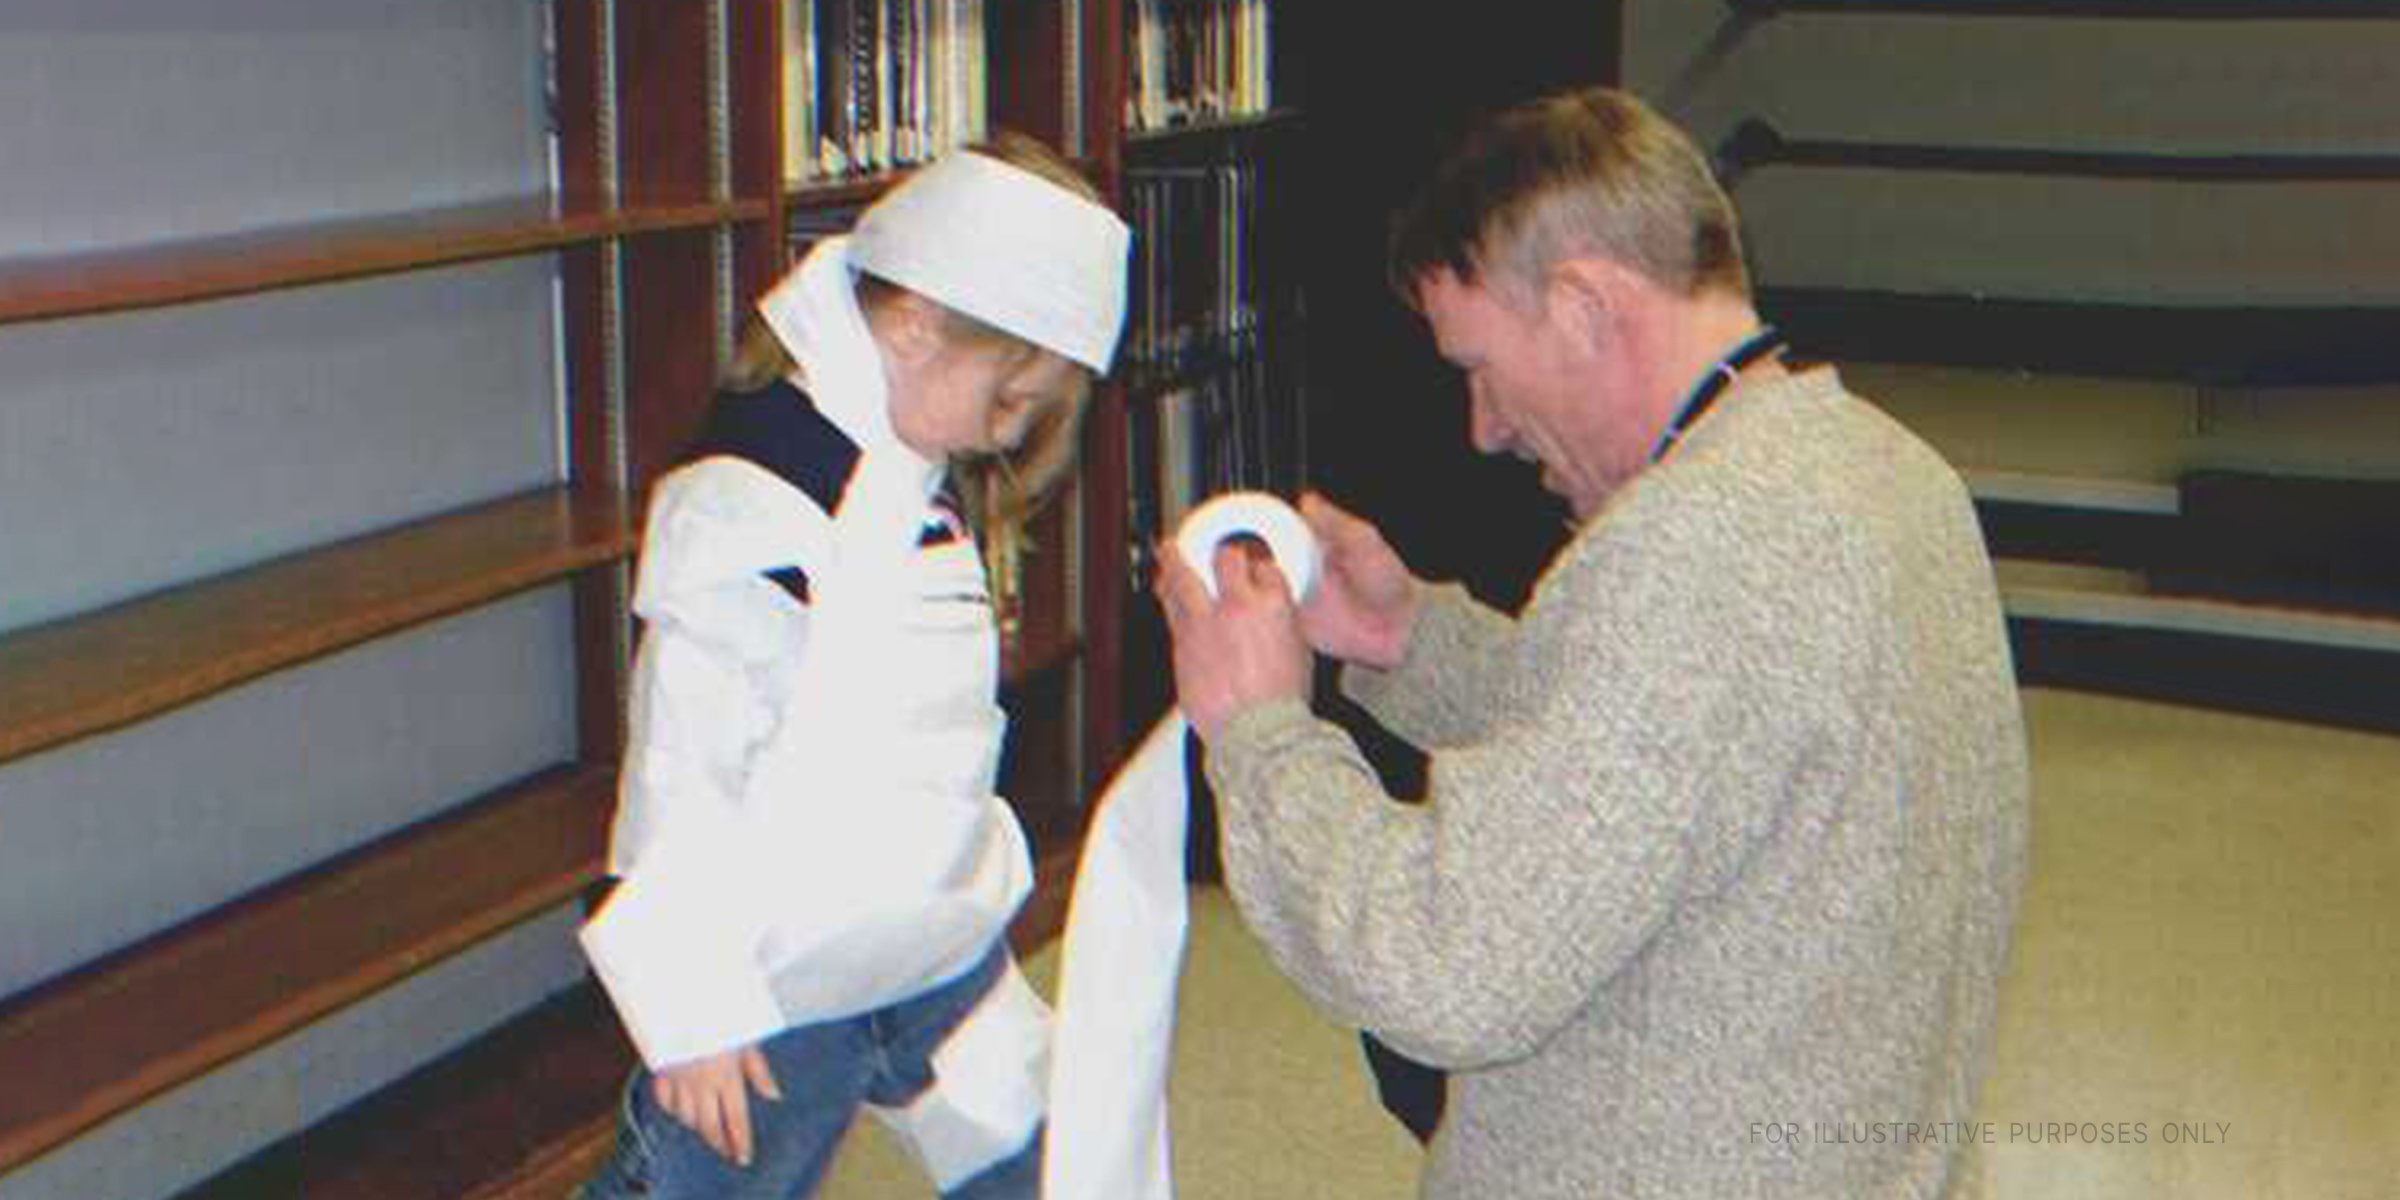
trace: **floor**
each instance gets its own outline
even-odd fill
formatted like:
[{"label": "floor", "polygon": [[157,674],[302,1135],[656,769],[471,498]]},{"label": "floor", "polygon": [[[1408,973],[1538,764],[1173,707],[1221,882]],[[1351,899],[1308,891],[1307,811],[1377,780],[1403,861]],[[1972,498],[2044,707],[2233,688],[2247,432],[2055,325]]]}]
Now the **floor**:
[{"label": "floor", "polygon": [[[2400,740],[2075,693],[2034,691],[2025,696],[2037,777],[2033,858],[2016,959],[2005,987],[1999,1066],[1983,1107],[1992,1137],[1975,1169],[1978,1194],[2000,1200],[2390,1200],[2400,1196]],[[1351,1034],[1322,1022],[1264,960],[1220,891],[1197,892],[1172,1094],[1179,1193],[1188,1199],[1411,1196],[1416,1147],[1376,1106]],[[828,1200],[922,1197],[931,1193],[878,1132],[853,1137],[825,1194]],[[1045,954],[1028,971],[1045,987],[1053,965]]]}]

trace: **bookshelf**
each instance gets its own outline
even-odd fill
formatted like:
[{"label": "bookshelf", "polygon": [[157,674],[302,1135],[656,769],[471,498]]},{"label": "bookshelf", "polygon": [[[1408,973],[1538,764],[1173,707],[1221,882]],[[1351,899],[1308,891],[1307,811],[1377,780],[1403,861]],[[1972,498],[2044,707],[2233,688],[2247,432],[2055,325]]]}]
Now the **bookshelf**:
[{"label": "bookshelf", "polygon": [[[41,183],[0,189],[0,492],[39,523],[11,525],[7,555],[23,566],[0,591],[0,816],[11,828],[12,948],[0,973],[0,1067],[20,1082],[0,1105],[0,1194],[173,1194],[573,985],[572,923],[601,866],[621,725],[627,578],[641,496],[687,430],[733,316],[733,295],[772,280],[781,210],[771,119],[732,98],[771,87],[778,64],[754,47],[771,4],[636,5],[560,0],[529,6],[211,0],[202,27],[178,5],[117,5],[98,12],[37,0],[56,15],[0,54],[20,86],[11,122]],[[474,659],[499,644],[521,651],[529,672],[498,695]],[[383,761],[336,767],[314,755],[381,743]],[[494,327],[428,313],[523,314]],[[320,1031],[364,1027],[375,1039],[338,1045]],[[151,509],[152,542],[116,510]],[[127,363],[165,367],[173,385],[151,384]]]},{"label": "bookshelf", "polygon": [[[0,1067],[26,1083],[0,1105],[0,1197],[96,1189],[131,1196],[559,1196],[597,1160],[630,1053],[569,936],[600,879],[633,631],[626,606],[645,495],[695,431],[742,315],[791,260],[796,233],[833,227],[947,142],[1004,125],[1058,146],[1122,206],[1143,172],[1180,162],[1233,179],[1299,135],[1287,64],[1262,54],[1263,4],[1165,4],[1194,29],[1239,18],[1248,32],[1177,71],[1273,73],[1275,109],[1208,108],[1163,130],[1130,128],[1143,0],[710,0],[706,3],[206,0],[208,20],[245,36],[204,40],[181,7],[133,3],[69,22],[91,39],[0,44],[0,92],[35,150],[1,201],[0,293],[0,510],[56,515],[0,529],[18,571],[0,585],[0,854],[30,895],[0,920],[37,953],[0,955]],[[1003,783],[1035,838],[1042,884],[1011,935],[1024,950],[1055,934],[1088,797],[1126,747],[1127,683],[1155,653],[1135,550],[1147,537],[1135,475],[1166,378],[1129,358],[1095,397],[1080,474],[1038,527],[1003,665],[1013,724]],[[920,73],[876,43],[879,114],[841,116],[848,150],[825,154],[826,119],[797,96],[863,95],[855,69],[836,88],[789,50],[868,16],[950,56]],[[1223,340],[1224,377],[1260,373],[1298,339],[1296,298]],[[128,109],[156,125],[68,117]]]}]

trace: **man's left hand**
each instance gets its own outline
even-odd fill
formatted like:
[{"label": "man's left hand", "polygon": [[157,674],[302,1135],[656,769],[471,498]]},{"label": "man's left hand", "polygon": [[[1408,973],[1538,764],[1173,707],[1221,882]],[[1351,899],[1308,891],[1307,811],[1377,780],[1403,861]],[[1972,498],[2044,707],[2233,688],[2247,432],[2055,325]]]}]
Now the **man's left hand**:
[{"label": "man's left hand", "polygon": [[1284,699],[1306,700],[1312,663],[1288,584],[1272,557],[1229,541],[1216,549],[1212,566],[1220,588],[1213,601],[1202,581],[1170,543],[1160,546],[1156,589],[1173,641],[1173,661],[1180,707],[1204,740],[1212,740],[1235,715],[1264,703]]}]

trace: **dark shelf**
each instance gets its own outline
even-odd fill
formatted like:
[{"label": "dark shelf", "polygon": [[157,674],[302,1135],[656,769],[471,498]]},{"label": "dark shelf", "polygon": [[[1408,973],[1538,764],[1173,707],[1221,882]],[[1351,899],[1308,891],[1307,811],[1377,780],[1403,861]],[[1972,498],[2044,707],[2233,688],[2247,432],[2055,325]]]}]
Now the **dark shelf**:
[{"label": "dark shelf", "polygon": [[2333,307],[2169,306],[1771,286],[1760,288],[1759,308],[1792,338],[1795,355],[1808,358],[2019,370],[2041,373],[2180,380],[2209,385],[2334,386],[2400,381],[2400,307]]},{"label": "dark shelf", "polygon": [[1884,143],[1787,137],[1769,122],[1754,118],[1743,122],[1720,146],[1717,161],[1728,186],[1736,186],[1750,171],[1780,166],[1992,174],[2014,174],[2192,183],[2378,182],[2400,181],[2400,156],[2364,154],[2196,154]]}]

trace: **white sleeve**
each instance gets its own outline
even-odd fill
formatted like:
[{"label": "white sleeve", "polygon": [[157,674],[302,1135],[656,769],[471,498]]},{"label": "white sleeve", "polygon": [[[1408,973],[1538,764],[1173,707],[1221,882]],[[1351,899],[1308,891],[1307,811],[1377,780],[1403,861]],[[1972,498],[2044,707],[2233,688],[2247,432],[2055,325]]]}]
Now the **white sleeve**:
[{"label": "white sleeve", "polygon": [[[660,565],[694,561],[694,543],[738,539],[743,522],[694,518],[690,506],[666,495],[652,514],[640,606],[647,624],[633,674],[628,741],[609,859],[621,884],[582,930],[584,948],[644,1060],[654,1068],[753,1043],[779,1030],[784,1022],[758,955],[765,929],[759,893],[771,875],[743,801],[753,762],[780,719],[783,688],[805,644],[807,612],[794,595],[754,568],[746,574],[667,578]],[[706,556],[727,562],[721,546]]]}]

